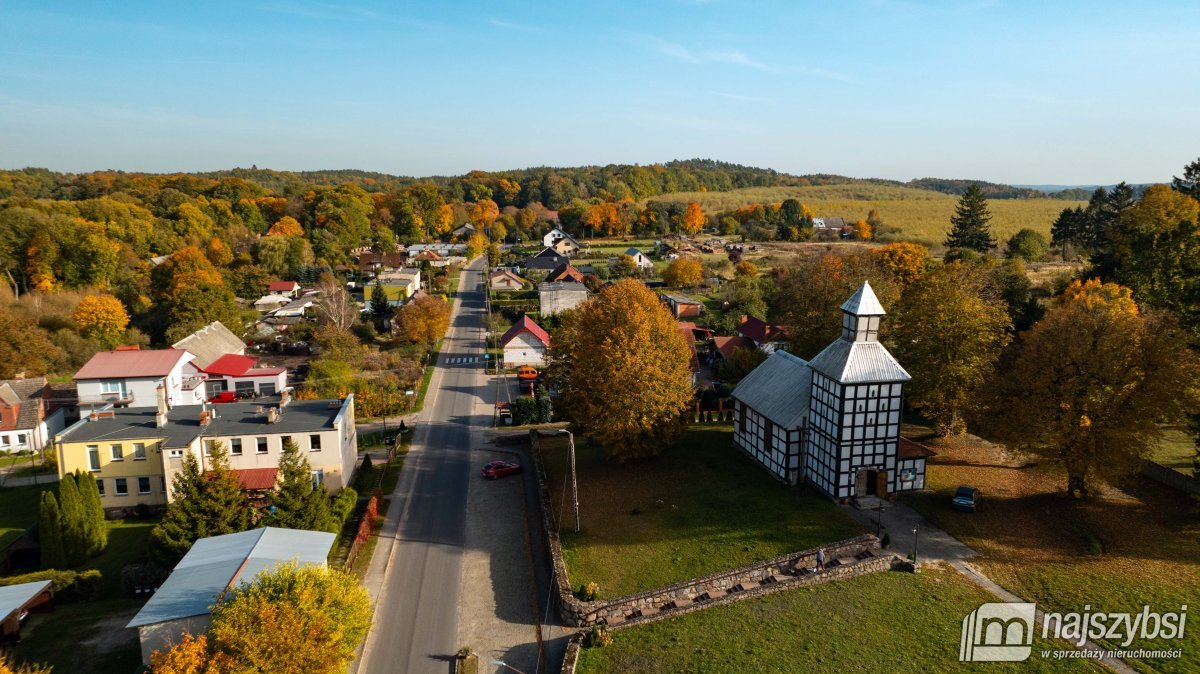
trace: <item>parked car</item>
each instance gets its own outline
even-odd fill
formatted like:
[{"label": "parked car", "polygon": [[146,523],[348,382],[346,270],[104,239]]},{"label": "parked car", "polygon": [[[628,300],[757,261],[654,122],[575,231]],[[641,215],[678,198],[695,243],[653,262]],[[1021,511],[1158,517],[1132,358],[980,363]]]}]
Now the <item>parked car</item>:
[{"label": "parked car", "polygon": [[494,461],[483,467],[482,472],[483,477],[489,479],[496,479],[502,476],[515,474],[521,472],[521,467],[518,463],[503,461]]},{"label": "parked car", "polygon": [[518,368],[517,377],[520,381],[534,381],[538,379],[539,374],[536,368],[529,365],[523,365]]},{"label": "parked car", "polygon": [[208,403],[230,403],[238,401],[238,394],[234,391],[221,391],[214,396],[208,399]]},{"label": "parked car", "polygon": [[952,506],[954,509],[966,512],[975,512],[978,504],[981,498],[981,493],[979,489],[969,486],[959,486],[952,500]]}]

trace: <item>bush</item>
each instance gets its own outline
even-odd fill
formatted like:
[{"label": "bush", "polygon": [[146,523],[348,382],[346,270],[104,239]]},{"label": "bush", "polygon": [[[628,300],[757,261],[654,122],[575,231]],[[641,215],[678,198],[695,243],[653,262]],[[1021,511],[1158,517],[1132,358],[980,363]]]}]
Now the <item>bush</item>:
[{"label": "bush", "polygon": [[887,548],[891,545],[891,540],[890,533],[884,531],[881,541],[881,548]]},{"label": "bush", "polygon": [[613,638],[606,627],[602,625],[593,625],[584,638],[584,646],[588,648],[601,648],[612,644]]},{"label": "bush", "polygon": [[6,586],[46,580],[50,580],[57,598],[63,601],[82,600],[88,600],[96,598],[103,589],[103,577],[100,571],[91,569],[80,572],[69,570],[50,569],[14,576],[0,577],[0,586]]},{"label": "bush", "polygon": [[125,592],[131,595],[137,595],[139,588],[160,586],[170,574],[168,570],[156,564],[150,563],[144,564],[136,563],[125,566],[121,572],[121,583]]},{"label": "bush", "polygon": [[512,402],[511,407],[513,424],[518,426],[523,425],[537,423],[538,419],[538,406],[536,401],[532,398],[528,396],[521,396]]},{"label": "bush", "polygon": [[340,491],[332,501],[331,506],[331,510],[333,514],[337,519],[339,527],[344,525],[356,507],[358,496],[357,492],[353,488],[347,487]]}]

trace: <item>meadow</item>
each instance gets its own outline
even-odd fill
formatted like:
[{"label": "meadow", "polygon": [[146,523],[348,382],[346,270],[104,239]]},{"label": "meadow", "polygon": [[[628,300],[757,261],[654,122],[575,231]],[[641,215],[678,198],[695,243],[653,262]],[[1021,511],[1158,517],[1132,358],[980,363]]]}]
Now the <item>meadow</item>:
[{"label": "meadow", "polygon": [[[652,197],[655,201],[684,203],[696,201],[708,215],[751,204],[780,202],[789,198],[795,198],[812,208],[818,217],[841,217],[849,221],[864,219],[872,209],[877,210],[884,223],[900,230],[891,238],[919,242],[933,247],[940,246],[950,228],[950,220],[958,200],[955,196],[927,190],[886,185],[846,184],[805,187],[773,187],[749,188],[724,192],[687,192]],[[1030,228],[1049,237],[1052,224],[1062,210],[1084,203],[1054,199],[1038,199],[1016,200],[990,200],[988,204],[993,217],[991,223],[993,235],[1002,242],[1023,228]]]}]

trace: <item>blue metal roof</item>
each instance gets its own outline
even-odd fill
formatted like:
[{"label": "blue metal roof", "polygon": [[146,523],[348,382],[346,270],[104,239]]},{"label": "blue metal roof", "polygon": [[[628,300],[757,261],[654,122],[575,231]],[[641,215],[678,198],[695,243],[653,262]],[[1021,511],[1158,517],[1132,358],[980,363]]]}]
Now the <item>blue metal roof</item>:
[{"label": "blue metal roof", "polygon": [[251,582],[258,573],[290,561],[303,565],[324,565],[336,537],[334,533],[273,528],[262,528],[248,531],[206,538],[198,540],[175,568],[169,577],[126,627],[136,627],[207,614],[223,592],[237,584]]},{"label": "blue metal roof", "polygon": [[5,620],[10,616],[43,591],[52,583],[49,579],[44,581],[36,581],[0,587],[0,621]]}]

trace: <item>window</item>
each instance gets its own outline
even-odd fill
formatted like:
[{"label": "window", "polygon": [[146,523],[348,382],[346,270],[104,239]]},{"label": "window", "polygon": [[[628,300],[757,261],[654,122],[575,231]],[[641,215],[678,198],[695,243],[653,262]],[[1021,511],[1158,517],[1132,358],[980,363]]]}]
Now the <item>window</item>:
[{"label": "window", "polygon": [[323,470],[318,469],[312,471],[313,486],[315,490],[320,487],[323,483]]},{"label": "window", "polygon": [[137,478],[138,484],[138,493],[141,495],[145,495],[150,494],[150,477],[146,476]]},{"label": "window", "polygon": [[282,436],[281,439],[281,448],[285,445],[293,441],[291,436]]},{"label": "window", "polygon": [[128,487],[126,478],[114,478],[114,491],[116,496],[124,496],[128,495]]},{"label": "window", "polygon": [[18,434],[16,443],[18,446],[22,446],[26,445],[27,438],[26,434]]},{"label": "window", "polygon": [[123,380],[108,380],[101,382],[101,393],[105,395],[115,395],[120,397],[124,397],[125,389],[125,384]]},{"label": "window", "polygon": [[255,387],[254,381],[237,381],[235,384],[235,391],[240,395],[248,395],[253,396]]},{"label": "window", "polygon": [[146,460],[146,449],[144,443],[133,443],[133,447],[134,457],[135,460]]},{"label": "window", "polygon": [[260,395],[265,396],[272,396],[276,394],[276,388],[275,384],[261,384],[259,387],[259,391]]},{"label": "window", "polygon": [[103,479],[96,479],[97,488],[100,496],[103,497],[105,496],[105,487]]},{"label": "window", "polygon": [[7,447],[10,442],[9,435],[0,435],[0,447]]},{"label": "window", "polygon": [[99,450],[97,445],[88,445],[87,448],[89,467],[90,471],[96,471],[100,470]]},{"label": "window", "polygon": [[266,454],[268,451],[268,438],[264,437],[257,437],[257,453],[262,454]]},{"label": "window", "polygon": [[110,446],[111,456],[113,461],[123,461],[123,450],[121,444],[112,444]]},{"label": "window", "polygon": [[231,455],[242,455],[242,442],[240,438],[234,438],[230,440]]},{"label": "window", "polygon": [[181,458],[183,454],[182,449],[172,449],[168,451],[168,458]]},{"label": "window", "polygon": [[166,494],[167,490],[165,476],[160,476],[160,489],[161,493]]},{"label": "window", "polygon": [[310,435],[310,451],[321,451],[321,436],[318,434]]}]

